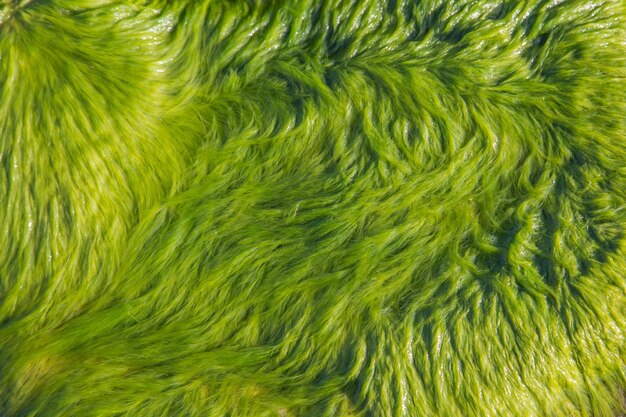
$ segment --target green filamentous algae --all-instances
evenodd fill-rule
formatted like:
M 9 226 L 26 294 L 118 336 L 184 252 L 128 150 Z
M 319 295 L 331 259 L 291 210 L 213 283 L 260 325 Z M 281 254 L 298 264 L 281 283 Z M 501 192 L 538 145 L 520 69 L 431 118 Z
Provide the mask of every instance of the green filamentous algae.
M 0 417 L 616 417 L 624 413 L 626 385 L 626 1 L 611 0 L 0 0 Z

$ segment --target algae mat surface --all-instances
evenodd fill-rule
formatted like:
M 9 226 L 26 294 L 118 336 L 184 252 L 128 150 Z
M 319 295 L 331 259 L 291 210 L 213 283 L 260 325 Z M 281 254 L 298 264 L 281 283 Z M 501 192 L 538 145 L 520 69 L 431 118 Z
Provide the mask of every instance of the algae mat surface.
M 626 380 L 626 3 L 622 0 L 422 0 L 165 1 L 59 0 L 4 0 L 0 2 L 0 416 L 5 417 L 260 417 L 410 417 L 607 417 L 621 414 Z

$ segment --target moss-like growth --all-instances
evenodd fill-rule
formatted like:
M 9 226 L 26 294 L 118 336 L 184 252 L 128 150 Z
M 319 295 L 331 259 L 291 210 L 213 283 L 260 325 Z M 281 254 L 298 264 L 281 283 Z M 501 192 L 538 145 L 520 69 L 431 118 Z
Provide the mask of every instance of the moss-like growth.
M 7 0 L 0 2 L 0 417 L 312 416 L 604 417 L 618 415 L 626 381 L 626 3 L 620 0 L 480 1 L 348 0 L 230 1 Z

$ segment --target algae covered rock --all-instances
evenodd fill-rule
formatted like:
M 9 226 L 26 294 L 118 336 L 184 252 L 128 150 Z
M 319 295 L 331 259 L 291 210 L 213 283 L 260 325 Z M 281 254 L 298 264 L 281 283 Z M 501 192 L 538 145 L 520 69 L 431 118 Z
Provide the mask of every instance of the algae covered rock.
M 626 368 L 626 5 L 622 0 L 441 1 L 391 0 L 197 0 L 193 1 L 7 0 L 0 2 L 0 417 L 304 416 L 413 416 L 610 417 L 623 412 Z

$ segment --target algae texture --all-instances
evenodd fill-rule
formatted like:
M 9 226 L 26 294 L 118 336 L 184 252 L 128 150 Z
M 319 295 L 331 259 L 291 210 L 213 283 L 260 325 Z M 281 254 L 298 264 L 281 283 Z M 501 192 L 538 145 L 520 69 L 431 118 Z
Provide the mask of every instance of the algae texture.
M 614 417 L 623 412 L 626 380 L 626 2 L 622 0 L 170 0 L 0 0 L 0 417 L 272 417 Z

